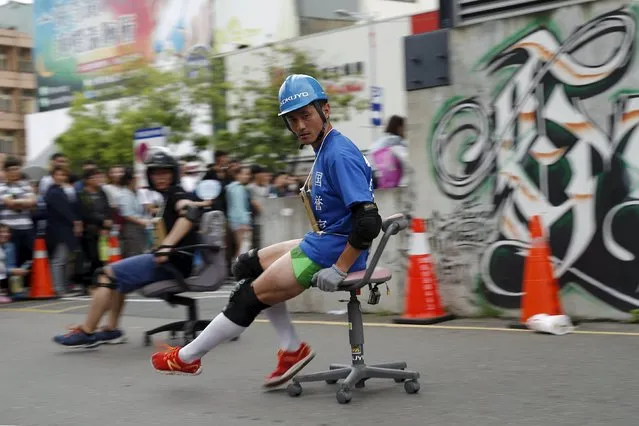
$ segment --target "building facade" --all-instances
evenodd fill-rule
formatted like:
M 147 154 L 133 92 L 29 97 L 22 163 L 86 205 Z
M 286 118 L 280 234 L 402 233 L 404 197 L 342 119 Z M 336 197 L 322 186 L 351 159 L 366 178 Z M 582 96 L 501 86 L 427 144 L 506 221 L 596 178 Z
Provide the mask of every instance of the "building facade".
M 24 115 L 35 112 L 35 93 L 36 85 L 32 62 L 32 39 L 28 34 L 12 29 L 0 28 L 0 152 L 18 156 L 24 159 L 26 155 L 25 142 L 25 128 Z

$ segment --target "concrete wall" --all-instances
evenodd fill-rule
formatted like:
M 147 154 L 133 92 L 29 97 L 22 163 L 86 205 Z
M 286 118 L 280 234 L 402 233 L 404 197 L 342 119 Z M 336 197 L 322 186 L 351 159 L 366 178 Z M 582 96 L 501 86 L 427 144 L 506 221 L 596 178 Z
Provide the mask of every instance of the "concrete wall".
M 444 301 L 454 312 L 471 315 L 489 312 L 510 316 L 519 314 L 524 260 L 529 245 L 528 220 L 539 213 L 551 243 L 564 309 L 572 316 L 622 319 L 639 306 L 639 259 L 639 139 L 635 131 L 639 122 L 639 78 L 636 49 L 639 12 L 626 1 L 603 0 L 590 4 L 559 9 L 544 13 L 458 28 L 449 32 L 453 85 L 407 93 L 411 158 L 418 169 L 416 215 L 427 217 Z
M 263 201 L 264 209 L 262 232 L 262 240 L 263 246 L 291 239 L 301 238 L 310 228 L 300 198 L 296 197 L 268 199 Z M 403 287 L 405 278 L 406 258 L 406 250 L 408 239 L 408 234 L 405 230 L 390 238 L 378 265 L 390 268 L 393 273 L 393 278 L 389 283 L 390 296 L 386 294 L 386 287 L 381 287 L 381 302 L 376 305 L 367 305 L 368 292 L 366 288 L 362 290 L 362 310 L 366 312 L 401 313 L 403 308 Z M 347 293 L 339 292 L 335 294 L 326 293 L 316 289 L 311 289 L 294 300 L 287 302 L 289 309 L 294 312 L 327 312 L 345 310 L 346 304 L 338 301 L 348 297 Z M 383 218 L 402 211 L 402 204 L 403 195 L 400 188 L 389 190 L 377 190 L 374 195 Z M 372 250 L 377 248 L 377 240 Z

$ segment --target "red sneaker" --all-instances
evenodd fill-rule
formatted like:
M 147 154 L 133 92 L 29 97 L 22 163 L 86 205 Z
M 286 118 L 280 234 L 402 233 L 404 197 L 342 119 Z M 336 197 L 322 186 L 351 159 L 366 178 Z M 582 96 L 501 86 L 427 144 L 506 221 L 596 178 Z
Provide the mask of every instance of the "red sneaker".
M 202 372 L 201 364 L 201 360 L 197 360 L 191 363 L 185 363 L 179 358 L 178 353 L 181 347 L 172 347 L 167 345 L 167 349 L 164 351 L 154 353 L 151 358 L 151 362 L 155 370 L 163 374 L 174 375 L 198 375 Z
M 278 386 L 288 381 L 293 377 L 314 358 L 315 353 L 308 344 L 302 343 L 296 351 L 290 352 L 281 350 L 277 352 L 278 362 L 277 368 L 265 379 L 264 387 L 273 387 Z

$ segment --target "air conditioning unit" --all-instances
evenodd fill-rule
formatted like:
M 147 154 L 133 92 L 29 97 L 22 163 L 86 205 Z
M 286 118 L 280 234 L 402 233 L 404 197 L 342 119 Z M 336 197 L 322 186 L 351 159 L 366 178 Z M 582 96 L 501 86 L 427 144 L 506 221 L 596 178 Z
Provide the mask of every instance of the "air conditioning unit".
M 460 26 L 473 24 L 487 21 L 503 19 L 515 16 L 541 12 L 546 10 L 586 3 L 592 3 L 598 0 L 441 0 L 447 6 L 443 9 L 452 9 L 451 11 L 453 26 Z

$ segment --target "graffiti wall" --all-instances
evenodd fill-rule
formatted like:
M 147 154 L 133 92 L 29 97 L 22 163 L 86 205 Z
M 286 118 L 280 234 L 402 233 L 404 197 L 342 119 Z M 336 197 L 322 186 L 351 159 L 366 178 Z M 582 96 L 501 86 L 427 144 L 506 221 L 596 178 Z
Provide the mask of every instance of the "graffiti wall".
M 555 271 L 566 311 L 575 316 L 621 318 L 639 306 L 639 79 L 637 57 L 639 10 L 620 1 L 599 1 L 595 5 L 559 9 L 542 16 L 523 17 L 453 31 L 451 49 L 454 86 L 410 93 L 408 102 L 420 106 L 417 113 L 411 112 L 412 141 L 426 141 L 424 176 L 426 183 L 419 206 L 429 219 L 442 290 L 451 309 L 471 313 L 489 312 L 507 315 L 516 315 L 522 293 L 523 267 L 530 240 L 528 225 L 531 216 L 540 215 L 549 239 Z

